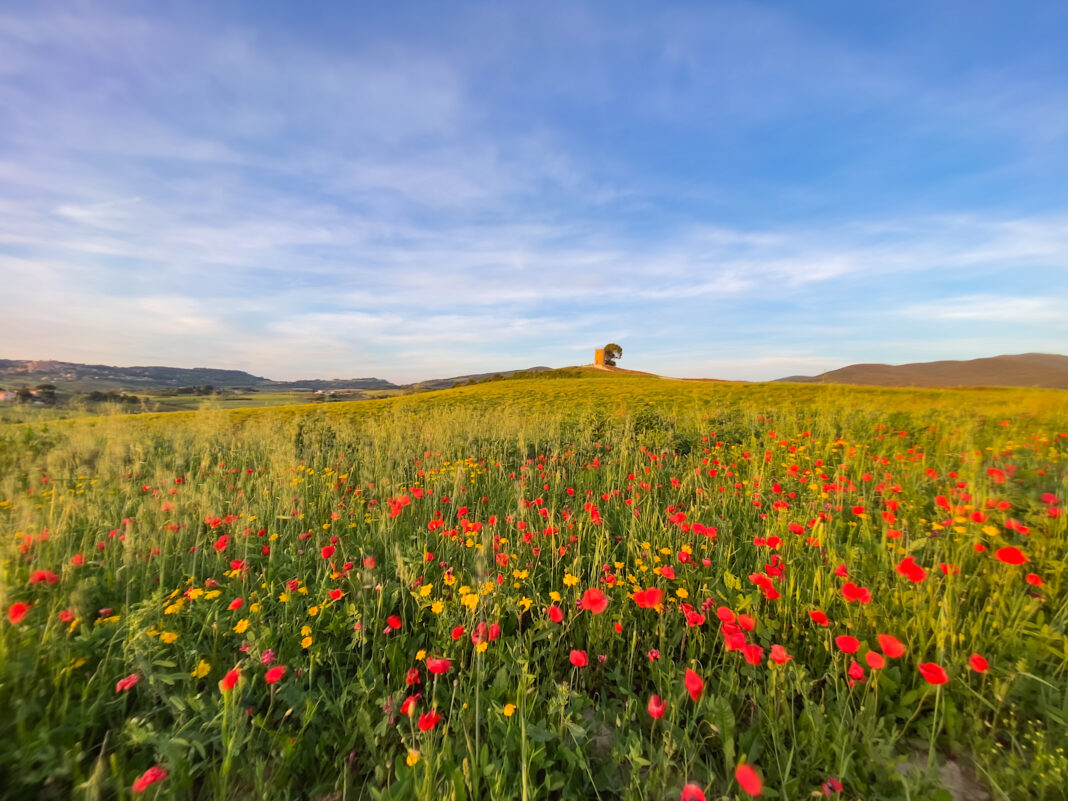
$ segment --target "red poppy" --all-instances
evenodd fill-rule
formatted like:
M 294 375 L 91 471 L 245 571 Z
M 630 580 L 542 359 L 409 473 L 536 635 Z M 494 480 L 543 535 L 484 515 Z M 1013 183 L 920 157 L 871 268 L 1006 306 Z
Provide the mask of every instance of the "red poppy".
M 989 667 L 988 661 L 979 654 L 972 654 L 969 661 L 972 669 L 979 673 L 985 673 Z
M 228 606 L 228 610 L 237 610 L 241 608 L 244 603 L 243 598 L 239 597 L 232 600 Z
M 416 667 L 413 667 L 408 669 L 405 680 L 406 686 L 412 686 L 421 682 L 419 671 Z
M 829 625 L 829 620 L 826 614 L 819 610 L 814 610 L 809 613 L 810 618 L 816 623 L 821 626 L 826 627 Z
M 585 591 L 579 604 L 580 608 L 587 610 L 596 615 L 604 612 L 608 604 L 608 597 L 602 592 L 595 588 L 590 588 Z
M 735 771 L 735 777 L 744 792 L 751 796 L 759 796 L 763 788 L 762 780 L 756 770 L 750 766 L 745 764 L 739 764 Z
M 742 648 L 744 659 L 751 665 L 755 666 L 762 663 L 764 650 L 759 644 L 748 644 Z
M 265 679 L 268 684 L 272 684 L 280 680 L 285 674 L 288 669 L 284 666 L 276 666 L 271 668 L 266 672 Z
M 873 651 L 870 651 L 865 654 L 865 661 L 872 670 L 878 670 L 884 668 L 886 663 L 883 656 Z
M 335 546 L 331 545 L 327 545 L 322 547 L 321 551 L 321 555 L 323 559 L 328 559 L 332 557 L 336 551 Z
M 444 658 L 440 658 L 428 657 L 426 660 L 426 665 L 429 672 L 433 674 L 445 674 L 451 667 L 451 660 Z
M 704 680 L 695 672 L 687 667 L 685 674 L 684 681 L 685 688 L 694 702 L 698 701 L 703 692 L 705 684 Z
M 835 638 L 835 642 L 838 648 L 843 652 L 849 654 L 855 654 L 859 649 L 860 643 L 857 638 L 847 635 L 840 635 Z
M 995 558 L 1002 562 L 1013 565 L 1020 565 L 1028 562 L 1027 558 L 1021 550 L 1012 546 L 1008 546 L 997 549 L 994 554 Z
M 584 667 L 588 665 L 588 657 L 585 651 L 576 650 L 572 649 L 570 653 L 570 661 L 573 666 L 578 667 Z
M 673 580 L 677 577 L 673 568 L 669 566 L 664 566 L 659 569 L 659 574 L 664 578 L 668 580 Z
M 465 626 L 459 625 L 452 629 L 451 636 L 454 641 L 460 639 L 464 635 L 465 631 Z
M 871 594 L 869 590 L 852 582 L 846 582 L 842 588 L 842 594 L 846 601 L 858 601 L 862 604 L 868 604 L 871 600 Z
M 59 576 L 52 571 L 48 570 L 34 570 L 30 577 L 29 582 L 32 585 L 43 583 L 47 583 L 48 585 L 52 585 L 59 581 Z
M 896 569 L 898 573 L 914 583 L 922 582 L 926 577 L 926 572 L 923 567 L 917 564 L 913 556 L 909 555 L 898 564 Z
M 418 693 L 407 697 L 402 703 L 400 709 L 400 713 L 405 716 L 408 716 L 414 713 L 416 705 L 422 694 Z
M 387 618 L 387 625 L 392 629 L 400 629 L 402 626 L 402 621 L 398 616 L 394 615 Z
M 338 601 L 343 597 L 344 593 L 342 589 L 336 588 L 328 591 L 329 598 L 333 601 Z
M 666 710 L 666 703 L 657 695 L 655 694 L 650 696 L 647 706 L 647 710 L 650 716 L 655 719 L 661 719 Z
M 935 663 L 918 663 L 918 669 L 925 680 L 929 683 L 935 685 L 941 685 L 948 682 L 948 675 L 944 668 Z
M 547 614 L 550 620 L 555 623 L 561 623 L 564 616 L 562 610 L 557 605 L 551 605 L 547 610 Z
M 906 651 L 905 646 L 897 639 L 891 635 L 887 634 L 878 634 L 877 637 L 880 648 L 885 655 L 890 658 L 898 658 L 904 655 Z
M 690 783 L 683 786 L 681 794 L 680 801 L 706 801 L 706 797 L 701 787 L 695 784 Z
M 13 624 L 17 624 L 21 622 L 31 608 L 31 605 L 23 602 L 15 602 L 9 607 L 8 614 L 9 621 Z
M 855 660 L 852 660 L 847 672 L 851 679 L 850 686 L 857 681 L 864 681 L 865 677 L 865 672 L 863 667 Z
M 1043 582 L 1042 578 L 1038 575 L 1034 573 L 1029 573 L 1025 575 L 1025 580 L 1029 585 L 1036 586 L 1042 586 Z
M 116 694 L 134 687 L 140 681 L 140 675 L 136 673 L 133 673 L 117 682 L 115 689 Z
M 793 658 L 782 645 L 776 644 L 772 644 L 770 652 L 770 657 L 772 661 L 778 664 L 784 664 L 793 659 Z
M 420 715 L 418 722 L 418 726 L 421 731 L 425 732 L 434 728 L 441 718 L 440 714 L 434 710 L 431 710 Z
M 662 608 L 664 594 L 662 589 L 653 587 L 643 590 L 637 590 L 633 593 L 632 597 L 639 608 L 652 608 L 658 611 Z
M 75 612 L 71 609 L 64 609 L 58 613 L 59 619 L 64 622 L 71 622 L 75 617 Z
M 362 561 L 363 567 L 368 570 L 372 570 L 376 567 L 376 562 L 375 557 L 371 556 L 366 556 Z
M 220 680 L 219 685 L 220 691 L 225 692 L 232 690 L 233 688 L 238 682 L 240 678 L 240 671 L 235 668 L 227 672 L 222 680 Z
M 159 766 L 153 766 L 144 772 L 139 778 L 135 780 L 132 786 L 132 792 L 138 794 L 142 793 L 150 786 L 155 783 L 162 781 L 168 776 L 169 772 L 165 769 Z
M 751 616 L 744 614 L 739 614 L 737 618 L 737 625 L 742 629 L 746 631 L 752 631 L 755 627 L 755 621 Z

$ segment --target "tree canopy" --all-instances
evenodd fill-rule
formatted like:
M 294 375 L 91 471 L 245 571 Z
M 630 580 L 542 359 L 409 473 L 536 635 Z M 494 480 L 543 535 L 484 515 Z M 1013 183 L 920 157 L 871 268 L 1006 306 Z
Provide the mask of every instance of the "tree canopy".
M 616 360 L 622 357 L 622 347 L 614 343 L 609 343 L 604 348 L 604 364 L 607 366 L 616 366 Z

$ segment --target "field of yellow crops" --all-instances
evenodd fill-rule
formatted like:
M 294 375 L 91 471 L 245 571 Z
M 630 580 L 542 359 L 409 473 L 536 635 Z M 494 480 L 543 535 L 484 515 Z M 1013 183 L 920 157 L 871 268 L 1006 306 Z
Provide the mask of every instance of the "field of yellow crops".
M 0 798 L 351 799 L 762 798 L 1068 798 L 1068 578 L 1068 393 L 1036 390 L 897 390 L 806 385 L 726 384 L 598 375 L 504 381 L 427 394 L 355 403 L 130 416 L 0 425 Z

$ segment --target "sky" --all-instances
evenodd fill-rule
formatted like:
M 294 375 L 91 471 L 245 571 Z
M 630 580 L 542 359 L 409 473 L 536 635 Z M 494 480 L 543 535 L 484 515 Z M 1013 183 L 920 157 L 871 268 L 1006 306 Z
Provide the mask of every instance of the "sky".
M 865 362 L 899 363 L 1029 352 L 1068 352 L 1068 2 L 1051 2 L 639 2 L 420 3 L 7 0 L 0 4 L 0 358 L 237 369 L 276 379 L 376 376 L 396 381 L 591 362 L 594 348 L 618 342 L 622 367 L 676 376 L 766 380 Z

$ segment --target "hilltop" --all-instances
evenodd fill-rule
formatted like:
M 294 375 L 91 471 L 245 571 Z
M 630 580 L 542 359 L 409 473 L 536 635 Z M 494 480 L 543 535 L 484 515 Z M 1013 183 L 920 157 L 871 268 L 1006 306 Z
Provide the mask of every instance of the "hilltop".
M 1028 353 L 966 360 L 953 360 L 913 363 L 897 365 L 881 364 L 855 364 L 813 376 L 793 376 L 777 379 L 778 382 L 848 384 L 908 387 L 950 387 L 1011 386 L 1068 389 L 1068 356 L 1054 354 Z

